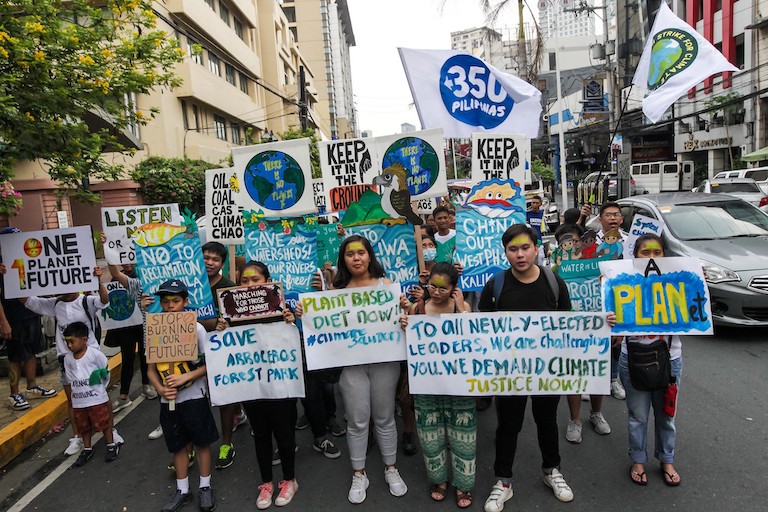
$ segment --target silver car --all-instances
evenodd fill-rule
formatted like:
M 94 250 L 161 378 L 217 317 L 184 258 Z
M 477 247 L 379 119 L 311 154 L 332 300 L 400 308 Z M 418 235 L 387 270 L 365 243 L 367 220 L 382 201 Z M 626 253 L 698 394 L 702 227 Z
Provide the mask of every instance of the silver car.
M 746 201 L 724 194 L 703 194 L 687 192 L 675 192 L 631 197 L 619 200 L 624 217 L 622 228 L 628 232 L 634 216 L 638 214 L 660 219 L 664 222 L 663 236 L 669 256 L 687 256 L 700 258 L 710 291 L 713 316 L 716 324 L 739 326 L 768 326 L 768 215 Z
M 760 208 L 764 211 L 768 211 L 768 197 L 752 178 L 714 178 L 701 183 L 693 192 L 726 194 L 734 196 L 744 200 Z

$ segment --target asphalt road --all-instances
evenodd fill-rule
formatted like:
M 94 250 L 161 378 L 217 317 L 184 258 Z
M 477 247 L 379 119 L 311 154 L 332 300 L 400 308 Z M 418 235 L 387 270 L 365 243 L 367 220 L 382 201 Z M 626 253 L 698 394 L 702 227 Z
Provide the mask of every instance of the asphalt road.
M 609 397 L 603 410 L 614 431 L 608 436 L 597 436 L 587 424 L 588 404 L 583 403 L 584 442 L 577 446 L 561 441 L 562 470 L 576 497 L 570 504 L 560 504 L 541 480 L 540 460 L 530 413 L 521 436 L 515 466 L 515 496 L 507 503 L 506 510 L 563 510 L 591 512 L 620 509 L 638 510 L 727 511 L 766 510 L 768 462 L 768 344 L 764 330 L 719 330 L 715 337 L 688 337 L 683 340 L 684 365 L 678 410 L 678 434 L 676 466 L 684 482 L 677 489 L 665 486 L 654 462 L 648 464 L 650 484 L 644 488 L 630 483 L 626 436 L 626 409 L 624 403 Z M 97 443 L 95 457 L 83 468 L 67 468 L 76 460 L 62 455 L 68 436 L 62 433 L 26 452 L 0 475 L 0 510 L 107 512 L 160 510 L 176 483 L 166 466 L 170 459 L 162 440 L 148 441 L 146 435 L 157 423 L 158 401 L 144 401 L 122 418 L 118 427 L 126 442 L 116 462 L 104 463 L 104 441 Z M 456 509 L 451 493 L 443 505 L 430 501 L 421 456 L 399 457 L 398 466 L 410 490 L 402 499 L 390 496 L 383 478 L 383 468 L 376 447 L 369 456 L 368 471 L 371 482 L 366 503 L 353 507 L 346 498 L 351 475 L 344 438 L 339 439 L 343 457 L 329 461 L 312 450 L 310 430 L 298 431 L 297 478 L 301 489 L 287 510 L 306 511 L 378 510 L 382 511 Z M 248 427 L 241 427 L 233 437 L 238 454 L 232 467 L 213 473 L 213 486 L 217 493 L 219 511 L 254 510 L 259 475 Z M 495 416 L 493 409 L 480 413 L 477 480 L 472 510 L 480 510 L 494 481 L 492 469 Z M 560 426 L 563 434 L 568 417 L 564 399 L 560 406 Z M 191 470 L 191 488 L 197 489 L 197 472 Z M 196 502 L 182 510 L 197 510 Z M 279 467 L 274 476 L 280 478 Z

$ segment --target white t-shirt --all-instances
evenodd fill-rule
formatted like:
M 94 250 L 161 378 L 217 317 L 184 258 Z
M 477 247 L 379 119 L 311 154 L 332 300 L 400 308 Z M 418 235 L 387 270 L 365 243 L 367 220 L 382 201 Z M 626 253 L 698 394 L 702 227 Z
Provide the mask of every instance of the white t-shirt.
M 440 235 L 439 233 L 435 233 L 434 237 L 436 242 L 443 244 L 449 242 L 452 238 L 456 236 L 456 232 L 454 229 L 450 229 L 448 234 L 446 235 Z
M 76 359 L 70 351 L 65 355 L 64 360 L 65 375 L 72 388 L 72 408 L 81 409 L 109 402 L 107 387 L 109 381 L 109 377 L 100 380 L 98 384 L 93 385 L 89 384 L 90 376 L 94 371 L 108 368 L 108 362 L 106 357 L 100 350 L 89 345 L 84 355 L 80 359 Z
M 175 401 L 178 404 L 190 400 L 207 397 L 207 379 L 205 375 L 192 382 L 191 385 L 178 391 Z M 198 321 L 197 327 L 198 353 L 201 357 L 204 353 L 204 347 L 207 340 L 207 334 L 205 329 Z M 191 362 L 192 366 L 200 363 L 200 359 Z M 167 401 L 161 394 L 160 398 L 162 403 L 167 403 Z
M 63 331 L 70 324 L 74 322 L 83 322 L 89 329 L 88 347 L 99 348 L 99 343 L 92 330 L 92 325 L 83 307 L 83 296 L 79 296 L 74 301 L 66 302 L 56 298 L 49 298 L 31 297 L 26 301 L 25 305 L 29 310 L 42 315 L 55 317 L 57 325 L 55 340 L 57 356 L 62 356 L 70 353 L 63 337 Z M 91 319 L 96 320 L 98 311 L 107 307 L 109 303 L 102 303 L 100 298 L 97 294 L 86 296 L 86 302 Z

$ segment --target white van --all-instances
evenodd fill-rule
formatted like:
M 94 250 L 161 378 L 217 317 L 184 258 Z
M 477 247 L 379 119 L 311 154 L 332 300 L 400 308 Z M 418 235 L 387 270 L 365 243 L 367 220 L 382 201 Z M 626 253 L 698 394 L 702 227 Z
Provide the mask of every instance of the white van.
M 693 186 L 694 166 L 692 161 L 685 161 L 681 162 L 673 161 L 663 161 L 661 162 L 640 163 L 631 165 L 631 176 L 635 183 L 638 190 L 644 190 L 650 194 L 662 192 L 681 191 L 689 191 Z
M 751 178 L 759 185 L 765 194 L 768 194 L 768 167 L 757 167 L 753 168 L 727 171 L 718 172 L 713 178 Z

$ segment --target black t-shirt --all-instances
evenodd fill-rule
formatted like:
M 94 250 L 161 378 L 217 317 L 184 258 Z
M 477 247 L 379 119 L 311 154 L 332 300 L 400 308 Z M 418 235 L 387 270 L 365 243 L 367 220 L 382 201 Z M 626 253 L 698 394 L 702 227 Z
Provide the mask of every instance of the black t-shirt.
M 230 281 L 227 277 L 222 276 L 217 283 L 211 286 L 211 290 L 217 317 L 219 314 L 219 306 L 217 290 L 219 289 L 235 287 L 237 286 L 234 282 Z
M 552 295 L 552 291 L 542 269 L 538 279 L 532 283 L 526 284 L 519 281 L 509 269 L 504 275 L 504 283 L 498 304 L 494 304 L 493 297 L 494 281 L 490 280 L 484 287 L 481 293 L 478 307 L 479 311 L 548 311 L 555 310 L 553 306 L 554 302 Z M 565 311 L 571 311 L 571 304 L 567 286 L 561 277 L 555 275 L 558 285 L 559 291 L 558 306 L 556 310 Z

